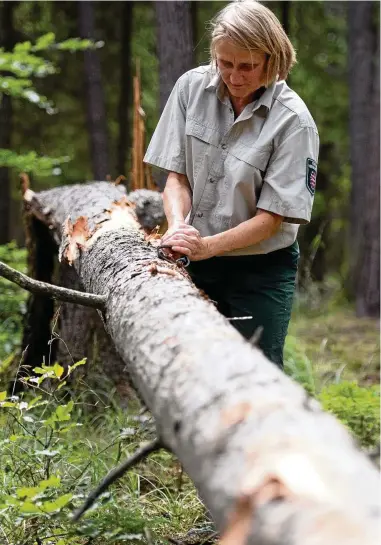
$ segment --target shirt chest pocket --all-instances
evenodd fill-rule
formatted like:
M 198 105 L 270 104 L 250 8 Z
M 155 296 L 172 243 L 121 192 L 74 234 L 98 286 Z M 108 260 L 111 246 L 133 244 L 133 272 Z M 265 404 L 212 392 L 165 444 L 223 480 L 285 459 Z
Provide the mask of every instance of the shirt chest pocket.
M 263 183 L 264 176 L 269 162 L 272 151 L 271 147 L 250 147 L 244 146 L 238 142 L 229 148 L 229 153 L 226 162 L 225 168 L 229 170 L 230 177 L 233 181 L 235 187 L 239 186 L 243 191 L 245 187 L 247 191 L 254 191 L 258 200 Z
M 186 133 L 187 143 L 186 147 L 187 163 L 192 166 L 194 181 L 202 170 L 203 176 L 207 176 L 214 161 L 219 153 L 218 148 L 221 138 L 219 132 L 193 119 L 186 119 Z

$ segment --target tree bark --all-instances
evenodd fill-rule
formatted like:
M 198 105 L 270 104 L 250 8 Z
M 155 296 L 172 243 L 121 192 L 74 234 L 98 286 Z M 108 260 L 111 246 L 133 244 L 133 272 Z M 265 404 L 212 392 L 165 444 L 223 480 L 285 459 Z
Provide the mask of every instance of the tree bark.
M 107 126 L 105 104 L 102 85 L 101 70 L 99 55 L 96 50 L 89 50 L 84 52 L 84 74 L 87 116 L 88 127 L 90 143 L 92 167 L 94 179 L 103 181 L 110 172 L 108 149 Z M 86 1 L 80 0 L 78 3 L 80 37 L 86 39 L 95 39 L 94 9 L 92 1 Z
M 370 83 L 369 98 L 366 112 L 368 112 L 367 125 L 364 129 L 366 133 L 366 141 L 360 142 L 355 141 L 359 146 L 366 144 L 366 147 L 358 149 L 353 159 L 353 174 L 359 176 L 361 171 L 361 176 L 358 180 L 353 178 L 352 183 L 357 185 L 356 192 L 362 191 L 364 206 L 362 212 L 362 230 L 359 236 L 359 247 L 358 251 L 360 258 L 356 265 L 357 272 L 356 279 L 356 312 L 359 317 L 366 316 L 378 318 L 380 314 L 380 71 L 379 60 L 380 54 L 379 27 L 372 21 L 375 5 L 371 2 L 371 17 L 366 19 L 369 26 L 361 32 L 366 33 L 367 41 L 372 42 Z M 359 121 L 360 111 L 356 110 L 353 114 L 353 122 L 354 128 Z M 360 161 L 360 152 L 362 156 L 360 164 L 354 164 L 355 160 Z M 357 6 L 362 12 L 367 6 Z M 364 157 L 367 157 L 367 162 L 364 166 Z M 353 101 L 357 101 L 359 97 L 353 97 Z M 362 5 L 369 2 L 361 2 Z
M 10 174 L 8 168 L 0 168 L 0 244 L 5 244 L 10 241 L 10 221 L 11 199 Z M 8 2 L 2 1 L 0 7 L 0 45 L 7 51 L 11 50 L 14 44 L 13 12 L 15 4 L 14 2 Z M 12 104 L 11 97 L 3 93 L 0 99 L 0 148 L 9 149 L 11 144 L 12 120 Z
M 194 66 L 194 60 L 191 11 L 190 2 L 185 0 L 177 0 L 175 1 L 155 1 L 157 28 L 157 46 L 159 62 L 160 108 L 162 111 L 173 88 L 178 78 L 183 74 Z
M 379 266 L 380 257 L 379 242 L 379 141 L 379 94 L 378 31 L 373 22 L 375 3 L 367 1 L 348 2 L 349 45 L 348 54 L 350 97 L 350 144 L 352 175 L 350 223 L 351 227 L 350 252 L 351 290 L 356 301 L 356 308 L 358 316 L 378 316 L 380 291 Z
M 246 341 L 196 288 L 181 268 L 158 259 L 156 249 L 145 237 L 127 201 L 117 197 L 111 183 L 59 188 L 40 193 L 35 197 L 43 208 L 49 208 L 56 224 L 63 224 L 69 215 L 75 223 L 72 231 L 60 229 L 62 259 L 70 257 L 85 291 L 108 297 L 103 319 L 113 344 L 125 363 L 140 395 L 155 417 L 158 435 L 166 447 L 176 454 L 198 489 L 219 530 L 225 531 L 222 543 L 260 545 L 368 545 L 377 543 L 380 515 L 377 470 L 357 448 L 345 429 L 331 416 L 323 412 L 318 404 Z M 83 215 L 88 221 L 75 222 Z
M 120 90 L 118 110 L 119 135 L 118 142 L 117 175 L 126 175 L 126 166 L 127 154 L 131 146 L 131 130 L 130 117 L 129 113 L 132 106 L 132 81 L 131 58 L 132 25 L 133 11 L 133 1 L 122 1 L 121 6 L 120 39 L 121 39 L 120 62 Z
M 290 32 L 290 17 L 291 1 L 287 0 L 285 0 L 281 2 L 281 7 L 282 15 L 281 19 L 283 28 L 287 35 L 289 36 Z

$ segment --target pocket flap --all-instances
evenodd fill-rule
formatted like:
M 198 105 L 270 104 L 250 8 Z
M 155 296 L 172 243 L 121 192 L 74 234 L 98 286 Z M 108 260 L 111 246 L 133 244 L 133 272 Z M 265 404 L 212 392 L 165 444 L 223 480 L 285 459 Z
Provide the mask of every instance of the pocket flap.
M 266 170 L 270 157 L 272 151 L 270 147 L 258 148 L 254 146 L 250 147 L 244 146 L 238 143 L 230 148 L 229 149 L 229 153 L 241 160 L 255 167 L 264 172 Z
M 208 143 L 218 147 L 220 141 L 220 137 L 219 132 L 215 130 L 202 124 L 194 119 L 186 119 L 186 135 L 195 137 Z

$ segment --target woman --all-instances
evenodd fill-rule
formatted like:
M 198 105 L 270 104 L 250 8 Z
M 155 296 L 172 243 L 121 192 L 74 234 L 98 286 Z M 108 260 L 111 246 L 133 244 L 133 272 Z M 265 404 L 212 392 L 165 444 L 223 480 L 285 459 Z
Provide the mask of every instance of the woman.
M 286 85 L 285 80 L 295 61 L 295 51 L 278 20 L 270 10 L 254 0 L 229 3 L 212 22 L 211 47 L 211 64 L 191 70 L 179 78 L 172 92 L 150 143 L 144 161 L 169 172 L 163 198 L 169 228 L 162 241 L 174 251 L 188 256 L 191 261 L 190 272 L 195 284 L 206 292 L 225 316 L 239 318 L 231 323 L 249 340 L 260 327 L 259 346 L 270 360 L 282 368 L 284 343 L 290 318 L 299 253 L 296 237 L 299 224 L 309 223 L 315 190 L 319 141 L 316 126 L 306 106 L 299 96 Z

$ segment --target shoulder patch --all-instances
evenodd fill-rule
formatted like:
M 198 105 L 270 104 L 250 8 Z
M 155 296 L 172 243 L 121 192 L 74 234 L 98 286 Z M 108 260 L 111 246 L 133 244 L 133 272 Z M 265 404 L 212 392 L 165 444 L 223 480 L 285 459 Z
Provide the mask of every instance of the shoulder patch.
M 310 158 L 307 158 L 306 165 L 306 185 L 309 192 L 313 195 L 315 194 L 316 185 L 317 169 L 317 162 Z

